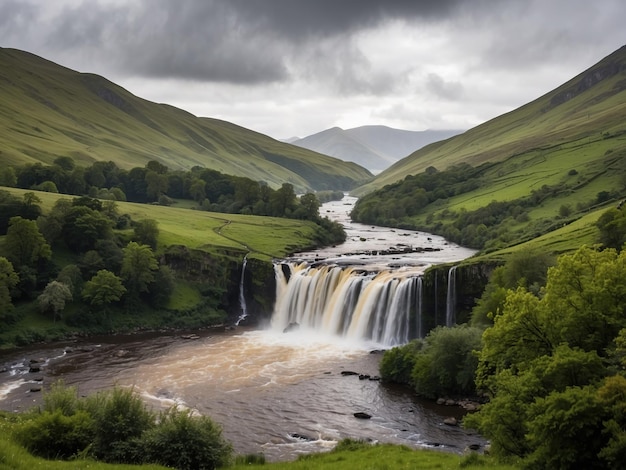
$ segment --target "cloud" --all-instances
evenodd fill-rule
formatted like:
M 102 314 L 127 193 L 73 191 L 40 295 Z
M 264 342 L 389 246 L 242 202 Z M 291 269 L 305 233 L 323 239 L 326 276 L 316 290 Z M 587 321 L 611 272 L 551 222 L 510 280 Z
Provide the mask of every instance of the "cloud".
M 526 0 L 520 3 L 491 0 L 187 0 L 1 0 L 0 5 L 0 46 L 24 49 L 76 70 L 101 74 L 145 98 L 182 107 L 197 115 L 217 117 L 276 136 L 304 135 L 337 125 L 352 127 L 365 124 L 384 124 L 409 129 L 470 127 L 530 101 L 566 81 L 622 45 L 626 4 L 621 0 Z

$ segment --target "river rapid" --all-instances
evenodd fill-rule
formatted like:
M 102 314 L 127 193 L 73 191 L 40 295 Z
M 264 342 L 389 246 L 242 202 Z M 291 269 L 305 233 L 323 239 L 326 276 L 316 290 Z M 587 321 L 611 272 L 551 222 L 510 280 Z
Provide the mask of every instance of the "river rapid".
M 253 330 L 244 327 L 229 331 L 203 331 L 191 336 L 175 333 L 106 337 L 28 348 L 0 355 L 0 409 L 22 411 L 41 402 L 43 388 L 59 379 L 77 387 L 81 396 L 117 386 L 132 387 L 153 407 L 184 406 L 211 417 L 223 427 L 225 437 L 231 442 L 238 454 L 263 453 L 269 461 L 292 460 L 301 454 L 332 449 L 339 439 L 348 438 L 403 444 L 413 447 L 431 447 L 459 453 L 470 444 L 484 445 L 484 438 L 458 427 L 443 424 L 446 417 L 463 415 L 459 408 L 442 406 L 415 398 L 410 390 L 381 383 L 377 378 L 381 345 L 331 336 L 303 328 L 286 334 L 278 329 Z M 343 246 L 298 255 L 298 259 L 338 258 L 342 262 L 365 265 L 363 250 L 382 251 L 392 245 L 426 246 L 433 250 L 375 257 L 375 262 L 403 270 L 422 270 L 430 264 L 460 260 L 474 253 L 432 235 L 346 223 L 349 240 Z M 324 206 L 327 216 L 343 218 L 355 200 L 347 199 Z M 353 415 L 358 412 L 367 413 L 372 419 L 358 419 Z

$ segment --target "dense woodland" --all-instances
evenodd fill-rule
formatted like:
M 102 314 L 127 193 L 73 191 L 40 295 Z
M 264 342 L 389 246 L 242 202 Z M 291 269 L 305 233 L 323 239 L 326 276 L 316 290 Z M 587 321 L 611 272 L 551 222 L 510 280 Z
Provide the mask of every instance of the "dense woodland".
M 322 245 L 340 242 L 346 238 L 343 227 L 318 214 L 320 201 L 343 197 L 343 193 L 330 191 L 297 196 L 289 183 L 276 190 L 250 179 L 231 176 L 198 167 L 188 172 L 171 172 L 158 162 L 151 162 L 144 168 L 121 170 L 113 162 L 96 162 L 89 168 L 75 167 L 70 158 L 60 157 L 50 166 L 38 164 L 0 169 L 0 183 L 9 186 L 76 195 L 72 198 L 59 198 L 52 209 L 46 213 L 42 212 L 39 199 L 33 191 L 20 198 L 0 189 L 0 234 L 5 236 L 0 248 L 0 325 L 9 326 L 19 320 L 20 314 L 12 307 L 15 302 L 36 302 L 41 312 L 71 327 L 100 332 L 108 331 L 109 312 L 162 311 L 164 327 L 177 325 L 164 309 L 174 288 L 174 274 L 160 255 L 166 247 L 158 247 L 159 223 L 154 219 L 134 220 L 127 214 L 120 213 L 117 200 L 170 205 L 187 198 L 195 201 L 195 209 L 302 219 L 317 223 L 317 242 Z M 227 313 L 219 307 L 221 295 L 216 286 L 208 284 L 201 287 L 204 300 L 188 313 L 190 317 L 188 326 L 224 322 Z M 18 334 L 12 341 L 19 345 L 46 339 L 34 332 Z
M 426 337 L 385 353 L 380 371 L 385 380 L 411 385 L 418 395 L 430 398 L 456 396 L 478 396 L 488 399 L 478 412 L 465 417 L 465 426 L 476 428 L 491 441 L 492 453 L 502 460 L 520 463 L 525 468 L 548 469 L 598 468 L 620 469 L 626 459 L 626 252 L 623 248 L 626 234 L 626 206 L 607 210 L 598 222 L 601 245 L 594 247 L 583 246 L 574 253 L 561 255 L 555 260 L 545 253 L 519 252 L 494 271 L 488 285 L 473 311 L 471 323 L 450 328 L 438 327 Z
M 450 198 L 469 193 L 481 187 L 488 171 L 496 164 L 486 163 L 474 168 L 465 162 L 440 171 L 433 167 L 427 168 L 423 173 L 407 176 L 402 180 L 368 194 L 359 199 L 351 214 L 353 220 L 364 223 L 427 231 L 442 235 L 447 239 L 461 245 L 481 250 L 504 246 L 535 237 L 567 222 L 574 213 L 580 213 L 590 208 L 624 196 L 624 191 L 599 191 L 593 199 L 574 205 L 563 203 L 555 217 L 530 222 L 529 212 L 551 198 L 555 198 L 571 192 L 574 183 L 563 183 L 555 185 L 543 185 L 526 196 L 509 200 L 493 201 L 477 209 L 453 212 L 447 209 L 435 215 L 437 208 Z M 574 177 L 579 173 L 573 168 L 568 175 Z M 626 171 L 622 171 L 624 182 L 622 187 L 626 188 Z M 426 218 L 415 218 L 425 212 L 429 213 Z

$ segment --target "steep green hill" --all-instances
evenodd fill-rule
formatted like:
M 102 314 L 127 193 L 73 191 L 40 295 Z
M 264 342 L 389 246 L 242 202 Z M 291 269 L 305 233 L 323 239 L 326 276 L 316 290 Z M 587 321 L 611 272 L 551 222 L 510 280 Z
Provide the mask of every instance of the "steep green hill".
M 0 159 L 3 165 L 16 165 L 39 162 L 50 164 L 58 156 L 69 156 L 85 166 L 96 161 L 113 161 L 121 168 L 144 166 L 149 160 L 156 160 L 173 169 L 189 169 L 196 165 L 217 170 L 223 173 L 248 177 L 277 187 L 284 183 L 290 183 L 299 191 L 311 189 L 349 189 L 368 180 L 372 175 L 360 166 L 275 140 L 269 137 L 221 120 L 197 117 L 177 108 L 144 100 L 100 76 L 73 71 L 29 53 L 13 49 L 0 48 Z
M 427 146 L 391 167 L 368 184 L 352 192 L 362 195 L 352 217 L 361 222 L 416 228 L 443 235 L 453 241 L 480 249 L 494 250 L 528 241 L 578 220 L 593 210 L 617 203 L 626 196 L 626 45 L 559 88 L 524 106 L 450 139 Z
M 558 88 L 535 100 L 511 112 L 495 118 L 460 135 L 426 146 L 384 171 L 371 182 L 357 189 L 354 194 L 361 195 L 412 175 L 420 173 L 432 166 L 442 171 L 451 165 L 464 162 L 474 166 L 487 162 L 503 162 L 516 159 L 515 165 L 533 169 L 536 164 L 557 160 L 556 166 L 571 167 L 606 167 L 604 155 L 612 152 L 613 158 L 626 148 L 626 45 L 595 65 Z M 523 181 L 527 187 L 544 184 L 544 178 L 551 178 L 555 172 L 549 169 L 528 179 L 521 174 L 513 178 L 514 184 Z M 499 178 L 500 183 L 505 179 L 504 175 Z M 509 177 L 506 186 L 510 186 L 511 182 Z

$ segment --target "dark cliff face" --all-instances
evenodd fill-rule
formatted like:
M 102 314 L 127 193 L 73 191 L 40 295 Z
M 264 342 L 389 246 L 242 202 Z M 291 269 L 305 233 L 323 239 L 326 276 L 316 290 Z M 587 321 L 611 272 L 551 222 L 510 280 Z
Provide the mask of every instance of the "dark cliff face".
M 246 253 L 242 251 L 230 250 L 209 253 L 201 250 L 190 249 L 185 246 L 172 246 L 164 253 L 162 261 L 176 273 L 176 277 L 194 283 L 204 295 L 213 297 L 219 309 L 227 313 L 229 323 L 235 323 L 242 312 L 240 298 L 243 260 Z M 275 293 L 276 287 L 272 262 L 250 258 L 246 264 L 246 271 L 243 277 L 243 288 L 247 309 L 247 315 L 246 324 L 260 324 L 270 319 L 275 299 Z
M 471 313 L 476 301 L 482 294 L 489 280 L 492 271 L 497 267 L 498 263 L 473 263 L 459 265 L 456 267 L 454 309 L 457 324 L 469 322 Z M 446 318 L 449 271 L 452 266 L 446 265 L 440 265 L 429 268 L 423 276 L 423 292 L 422 305 L 423 331 L 424 335 L 437 326 L 446 325 Z
M 624 46 L 603 61 L 595 67 L 586 72 L 569 87 L 553 96 L 550 101 L 550 109 L 558 106 L 572 99 L 605 80 L 620 74 L 626 74 L 626 46 Z M 617 93 L 626 88 L 626 80 L 622 80 L 612 89 L 613 93 Z

